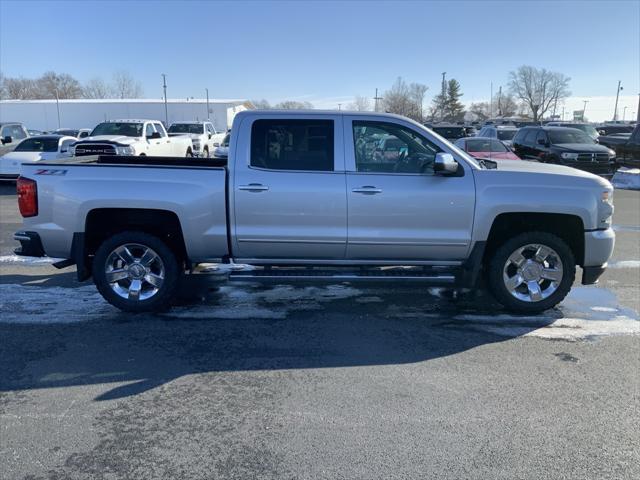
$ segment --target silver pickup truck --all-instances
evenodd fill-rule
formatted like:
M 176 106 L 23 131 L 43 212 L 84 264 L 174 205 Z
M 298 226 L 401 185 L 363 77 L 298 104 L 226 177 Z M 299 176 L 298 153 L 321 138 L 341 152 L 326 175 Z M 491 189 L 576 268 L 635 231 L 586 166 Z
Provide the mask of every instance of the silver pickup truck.
M 181 276 L 200 263 L 243 263 L 256 267 L 229 273 L 229 279 L 299 282 L 303 280 L 405 282 L 473 288 L 487 283 L 497 300 L 509 310 L 536 313 L 560 303 L 573 285 L 577 265 L 582 267 L 582 284 L 594 284 L 605 268 L 614 248 L 612 185 L 600 177 L 567 167 L 523 161 L 492 162 L 474 159 L 428 129 L 404 117 L 387 114 L 336 112 L 244 111 L 234 118 L 228 160 L 108 156 L 24 165 L 17 186 L 24 228 L 14 236 L 22 244 L 16 254 L 64 258 L 57 267 L 76 265 L 80 281 L 91 277 L 106 300 L 125 311 L 159 310 L 170 306 Z

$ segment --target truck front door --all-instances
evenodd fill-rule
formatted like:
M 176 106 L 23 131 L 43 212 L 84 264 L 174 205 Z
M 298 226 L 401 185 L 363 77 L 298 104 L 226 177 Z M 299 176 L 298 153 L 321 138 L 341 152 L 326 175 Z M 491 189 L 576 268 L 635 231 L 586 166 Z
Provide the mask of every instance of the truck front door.
M 443 260 L 458 261 L 466 258 L 471 240 L 475 202 L 475 186 L 470 166 L 463 164 L 460 176 L 435 176 L 433 165 L 436 154 L 443 150 L 409 123 L 380 121 L 355 116 L 345 118 L 346 177 L 348 206 L 348 235 L 347 258 L 353 260 Z
M 238 259 L 270 259 L 343 260 L 345 255 L 347 226 L 342 121 L 341 116 L 297 116 L 293 119 L 275 115 L 258 119 L 247 118 L 232 135 L 229 159 L 234 161 L 230 182 L 232 189 L 233 254 Z

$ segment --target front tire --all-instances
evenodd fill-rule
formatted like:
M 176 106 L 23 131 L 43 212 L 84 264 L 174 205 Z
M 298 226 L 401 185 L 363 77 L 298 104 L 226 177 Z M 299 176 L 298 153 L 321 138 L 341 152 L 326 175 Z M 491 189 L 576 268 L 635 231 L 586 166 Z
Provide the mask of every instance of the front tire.
M 193 154 L 191 149 L 189 148 L 186 152 L 185 157 L 189 158 L 193 157 Z
M 538 313 L 553 307 L 562 301 L 569 292 L 575 278 L 575 260 L 572 251 L 564 241 L 555 235 L 545 232 L 527 232 L 513 237 L 497 249 L 489 263 L 489 286 L 496 299 L 507 309 L 519 313 Z
M 143 232 L 133 231 L 125 231 L 109 238 L 102 243 L 96 252 L 93 264 L 93 275 L 95 284 L 104 299 L 119 309 L 129 312 L 147 312 L 163 310 L 169 307 L 176 293 L 180 274 L 179 264 L 176 257 L 169 247 L 159 238 Z
M 203 151 L 203 158 L 210 158 L 210 156 L 209 152 L 208 147 L 205 147 Z

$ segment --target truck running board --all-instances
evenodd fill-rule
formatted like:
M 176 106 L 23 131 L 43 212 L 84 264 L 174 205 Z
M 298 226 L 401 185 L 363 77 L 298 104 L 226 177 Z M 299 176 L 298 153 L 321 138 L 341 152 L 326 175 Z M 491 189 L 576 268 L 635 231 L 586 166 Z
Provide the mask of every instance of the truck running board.
M 352 281 L 375 282 L 384 281 L 425 283 L 435 285 L 448 285 L 456 283 L 456 277 L 451 270 L 441 271 L 405 270 L 387 270 L 377 269 L 349 270 L 305 269 L 267 268 L 253 271 L 237 271 L 229 273 L 229 280 L 236 281 L 262 281 L 266 282 L 281 281 L 328 281 L 333 282 Z

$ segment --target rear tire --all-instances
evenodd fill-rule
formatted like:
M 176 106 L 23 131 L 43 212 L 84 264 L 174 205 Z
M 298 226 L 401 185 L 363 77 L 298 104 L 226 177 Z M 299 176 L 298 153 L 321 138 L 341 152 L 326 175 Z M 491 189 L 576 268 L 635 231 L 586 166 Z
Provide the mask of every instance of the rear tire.
M 93 277 L 97 289 L 108 302 L 121 310 L 129 312 L 153 312 L 167 309 L 175 296 L 180 275 L 180 266 L 175 255 L 167 245 L 157 237 L 140 231 L 126 231 L 112 236 L 105 240 L 96 251 L 93 263 Z
M 191 149 L 188 149 L 186 152 L 185 157 L 189 158 L 193 157 L 193 154 Z
M 569 292 L 575 278 L 575 260 L 572 251 L 564 241 L 555 235 L 545 232 L 526 232 L 513 237 L 498 248 L 489 263 L 489 288 L 499 303 L 509 310 L 520 313 L 538 313 L 553 307 L 562 301 Z
M 203 158 L 210 158 L 208 147 L 205 147 L 203 151 Z

